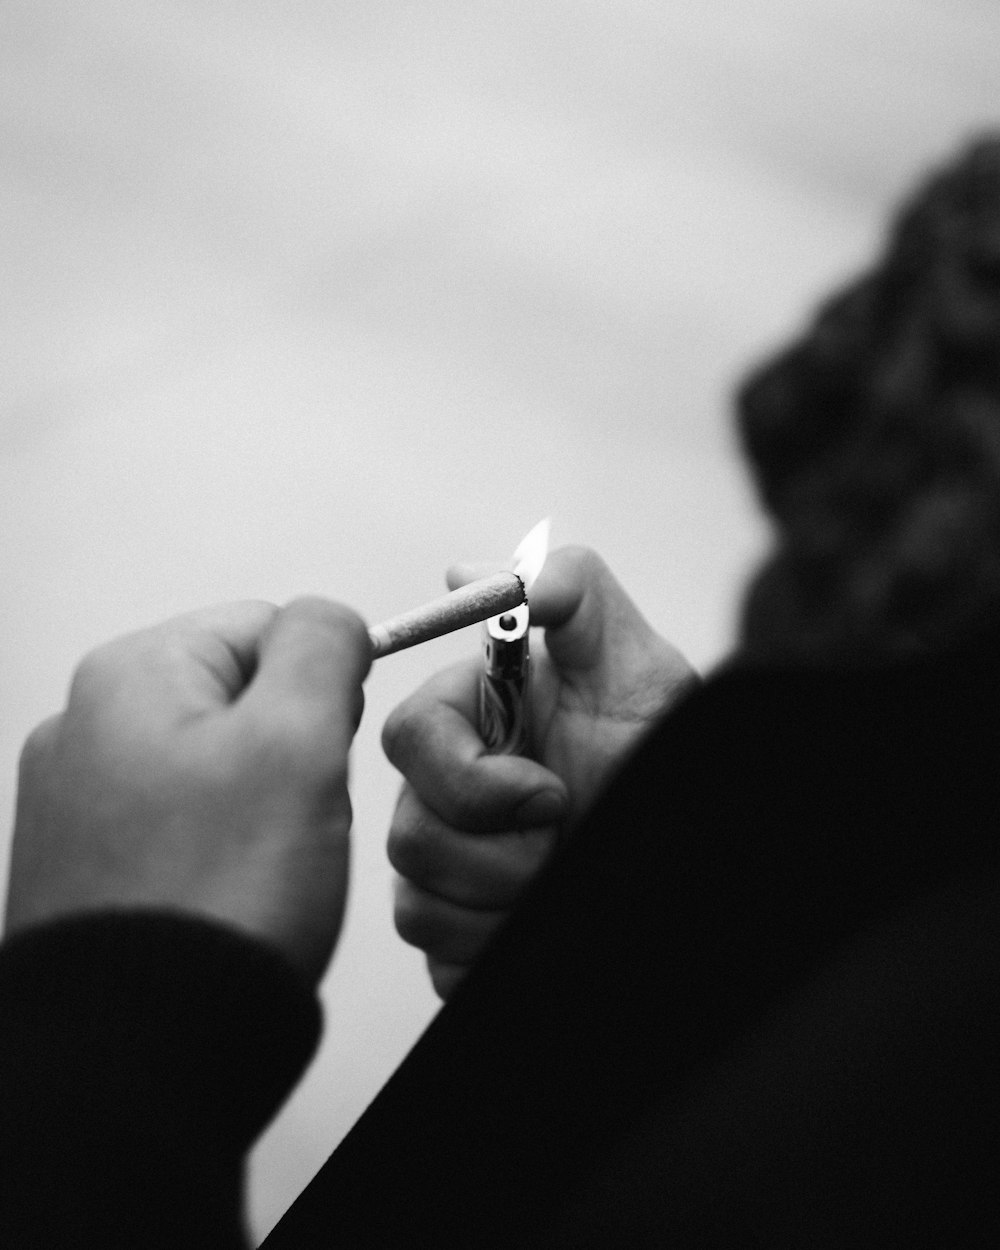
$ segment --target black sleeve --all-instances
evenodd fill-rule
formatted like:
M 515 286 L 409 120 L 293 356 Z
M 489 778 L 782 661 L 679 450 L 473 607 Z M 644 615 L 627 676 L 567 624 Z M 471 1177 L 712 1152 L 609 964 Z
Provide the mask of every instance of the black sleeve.
M 440 1247 L 685 1247 L 921 1247 L 998 1245 L 996 1051 L 998 1011 L 997 790 L 1000 696 L 976 664 L 930 672 L 720 675 L 695 692 L 654 732 L 548 867 L 385 1087 L 265 1242 L 267 1250 L 325 1250 L 334 1234 L 341 1250 Z M 968 1231 L 976 1219 L 993 1239 L 976 1242 Z
M 62 921 L 12 936 L 0 949 L 0 1242 L 8 1250 L 69 1247 L 244 1248 L 242 1193 L 244 1155 L 282 1102 L 315 1050 L 320 1032 L 320 1008 L 314 995 L 276 951 L 220 925 L 175 914 L 122 912 Z

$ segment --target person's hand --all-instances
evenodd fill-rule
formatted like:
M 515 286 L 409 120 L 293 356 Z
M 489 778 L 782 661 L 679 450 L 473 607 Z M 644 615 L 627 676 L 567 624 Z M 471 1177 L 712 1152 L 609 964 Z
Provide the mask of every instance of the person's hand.
M 345 903 L 351 811 L 347 787 L 348 750 L 363 709 L 362 684 L 370 663 L 370 646 L 363 623 L 349 610 L 318 599 L 301 599 L 282 609 L 251 601 L 193 613 L 107 644 L 85 658 L 74 676 L 66 710 L 30 735 L 22 756 L 7 908 L 9 930 L 72 914 L 102 909 L 176 908 L 241 928 L 278 948 L 307 978 L 317 982 L 334 947 Z
M 385 753 L 405 779 L 389 832 L 388 856 L 398 874 L 394 912 L 399 935 L 425 952 L 432 981 L 440 997 L 447 998 L 552 852 L 562 828 L 582 815 L 645 732 L 698 678 L 678 651 L 653 631 L 600 558 L 588 549 L 567 548 L 552 552 L 530 596 L 532 624 L 545 627 L 545 648 L 532 639 L 532 723 L 530 758 L 488 754 L 478 731 L 479 684 L 483 661 L 476 656 L 435 676 L 391 714 L 382 733 Z M 461 566 L 449 571 L 449 585 L 460 585 L 483 571 Z

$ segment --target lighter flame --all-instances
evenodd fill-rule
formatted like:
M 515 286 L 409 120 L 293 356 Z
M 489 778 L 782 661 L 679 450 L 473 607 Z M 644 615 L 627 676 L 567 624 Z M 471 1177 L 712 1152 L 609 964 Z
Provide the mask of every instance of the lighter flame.
M 524 583 L 525 590 L 529 591 L 542 570 L 547 557 L 551 524 L 551 518 L 545 518 L 534 527 L 521 541 L 512 559 L 513 571 Z

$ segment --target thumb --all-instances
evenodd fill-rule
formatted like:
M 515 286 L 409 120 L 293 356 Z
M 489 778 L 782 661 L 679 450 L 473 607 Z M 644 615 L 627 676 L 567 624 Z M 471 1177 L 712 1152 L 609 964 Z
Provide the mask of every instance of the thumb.
M 553 550 L 528 595 L 532 625 L 544 627 L 546 650 L 561 679 L 571 685 L 594 709 L 619 714 L 646 716 L 647 706 L 661 710 L 696 678 L 683 656 L 651 627 L 600 556 L 587 547 L 571 546 Z M 472 565 L 455 565 L 448 573 L 449 586 L 459 585 L 484 571 Z
M 620 665 L 624 652 L 636 649 L 644 651 L 661 641 L 603 560 L 591 549 L 580 547 L 564 547 L 551 554 L 529 596 L 532 624 L 546 628 L 546 646 L 553 661 L 563 673 L 581 675 L 604 668 L 610 661 Z
M 241 710 L 268 726 L 297 735 L 319 734 L 329 747 L 330 736 L 350 738 L 359 724 L 364 704 L 362 684 L 371 664 L 371 646 L 364 622 L 349 608 L 317 597 L 296 599 L 279 611 L 260 643 L 256 672 L 240 703 Z
M 565 674 L 585 673 L 601 665 L 611 650 L 618 656 L 623 645 L 645 645 L 658 638 L 603 560 L 591 549 L 572 545 L 551 552 L 528 596 L 532 625 L 546 628 L 546 646 L 552 659 Z M 469 564 L 456 564 L 447 571 L 448 586 L 453 589 L 495 570 L 491 567 Z

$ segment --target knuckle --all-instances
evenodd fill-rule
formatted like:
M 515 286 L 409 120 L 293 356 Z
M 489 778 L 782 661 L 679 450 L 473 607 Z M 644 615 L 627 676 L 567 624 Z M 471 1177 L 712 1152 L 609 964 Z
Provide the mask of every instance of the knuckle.
M 498 850 L 494 872 L 494 884 L 497 901 L 507 906 L 512 905 L 535 878 L 549 859 L 555 847 L 558 835 L 554 827 L 518 833 L 503 841 Z
M 386 853 L 391 866 L 402 876 L 415 881 L 421 880 L 426 874 L 426 861 L 425 834 L 419 822 L 411 816 L 401 817 L 397 816 L 391 825 L 387 839 Z
M 482 809 L 477 807 L 475 803 L 463 797 L 453 797 L 449 807 L 449 818 L 451 823 L 456 830 L 470 835 L 479 833 L 487 827 L 484 821 L 484 814 Z
M 416 748 L 422 738 L 426 720 L 415 699 L 412 697 L 399 704 L 389 715 L 382 729 L 382 745 L 384 753 L 391 764 L 405 776 L 412 767 Z
M 61 716 L 51 716 L 39 724 L 27 735 L 20 754 L 20 773 L 24 776 L 34 771 L 49 753 L 54 743 L 61 721 Z
M 118 666 L 118 654 L 120 647 L 119 642 L 107 642 L 89 651 L 77 664 L 72 677 L 70 695 L 71 701 L 85 700 L 103 691 L 110 681 Z
M 422 891 L 404 879 L 398 879 L 394 911 L 394 921 L 397 932 L 404 942 L 423 951 L 426 955 L 443 962 L 464 964 L 472 961 L 505 919 L 506 911 L 481 911 L 450 904 Z
M 345 604 L 317 596 L 300 596 L 290 601 L 283 610 L 284 614 L 297 621 L 318 625 L 323 629 L 348 636 L 354 646 L 363 651 L 370 651 L 367 628 L 358 613 Z
M 186 659 L 186 632 L 174 621 L 164 625 L 136 631 L 102 643 L 91 650 L 77 663 L 71 679 L 69 701 L 71 705 L 95 705 L 114 699 L 136 676 L 164 669 Z
M 508 828 L 524 798 L 523 762 L 515 757 L 491 756 L 486 755 L 455 772 L 449 778 L 451 783 L 446 794 L 442 797 L 449 823 L 457 829 L 480 833 L 496 833 Z
M 364 625 L 357 613 L 345 604 L 316 595 L 303 595 L 293 598 L 286 606 L 284 611 L 301 618 L 315 620 L 334 627 L 342 627 L 352 630 L 364 630 Z
M 492 831 L 494 827 L 504 823 L 503 817 L 505 812 L 498 812 L 497 796 L 485 786 L 472 784 L 467 791 L 459 792 L 452 795 L 450 809 L 450 815 L 456 828 L 472 832 L 481 832 Z
M 364 681 L 371 663 L 371 647 L 366 627 L 357 613 L 344 605 L 316 597 L 301 597 L 293 600 L 278 613 L 273 629 L 273 637 L 281 637 L 281 646 L 287 655 L 295 655 L 301 673 L 311 668 L 323 683 L 331 682 L 338 688 Z
M 399 936 L 406 943 L 426 951 L 429 947 L 432 937 L 428 920 L 426 903 L 423 895 L 404 878 L 399 878 L 396 883 L 393 914 L 394 925 Z

